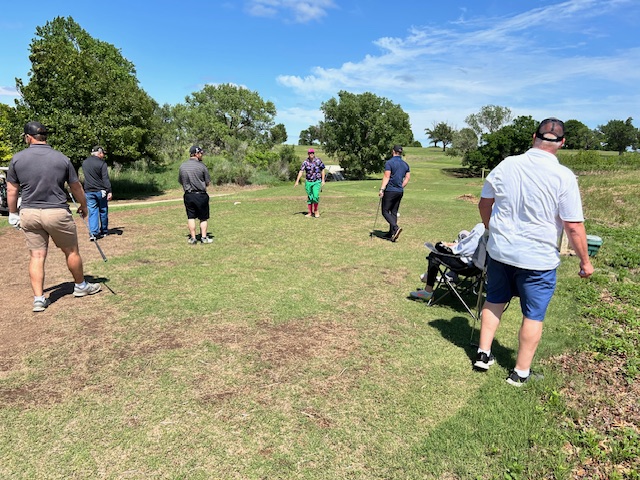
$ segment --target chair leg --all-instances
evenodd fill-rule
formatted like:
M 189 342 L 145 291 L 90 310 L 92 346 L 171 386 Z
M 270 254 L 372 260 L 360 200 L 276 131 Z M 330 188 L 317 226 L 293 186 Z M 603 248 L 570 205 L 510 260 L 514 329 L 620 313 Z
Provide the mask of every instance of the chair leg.
M 473 337 L 477 321 L 480 320 L 480 329 L 482 321 L 481 317 L 484 300 L 484 295 L 483 297 L 484 290 L 485 276 L 483 273 L 478 280 L 478 292 L 476 304 L 475 315 L 471 315 L 474 317 L 474 322 L 471 331 L 470 341 L 470 345 L 477 346 L 473 342 Z

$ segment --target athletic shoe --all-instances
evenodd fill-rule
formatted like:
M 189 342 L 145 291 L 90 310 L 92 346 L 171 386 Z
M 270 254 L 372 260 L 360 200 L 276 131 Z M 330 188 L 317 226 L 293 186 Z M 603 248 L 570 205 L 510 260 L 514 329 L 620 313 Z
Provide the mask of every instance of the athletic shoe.
M 91 242 L 95 242 L 99 237 L 99 235 L 95 235 L 91 234 L 89 238 L 89 239 Z
M 402 231 L 402 228 L 398 228 L 394 233 L 391 238 L 391 240 L 392 242 L 396 242 Z
M 413 298 L 420 299 L 427 301 L 431 300 L 433 296 L 433 292 L 428 292 L 425 290 L 417 290 L 419 291 L 414 291 L 410 292 L 410 296 Z
M 495 363 L 495 358 L 493 354 L 488 355 L 483 352 L 478 352 L 475 361 L 473 365 L 476 369 L 480 369 L 486 371 L 490 368 L 489 367 Z
M 85 287 L 83 288 L 76 285 L 74 288 L 74 297 L 81 297 L 98 293 L 101 289 L 101 285 L 98 283 L 89 283 L 87 282 Z
M 531 370 L 530 373 L 527 377 L 520 377 L 513 369 L 509 375 L 506 379 L 507 383 L 514 386 L 519 387 L 523 386 L 524 384 L 531 380 L 539 380 L 543 378 L 542 374 L 535 373 Z
M 50 304 L 50 300 L 47 298 L 43 299 L 45 300 L 34 300 L 33 305 L 33 312 L 41 312 L 45 310 Z
M 304 215 L 306 216 L 304 217 L 312 217 L 313 215 L 314 214 L 308 213 Z
M 213 243 L 213 239 L 207 236 L 201 238 L 201 242 L 204 244 L 208 244 Z
M 320 214 L 316 212 L 315 215 L 314 213 L 315 218 L 319 218 L 320 216 Z
M 193 245 L 197 244 L 197 239 L 193 237 L 189 237 L 188 242 L 189 244 Z

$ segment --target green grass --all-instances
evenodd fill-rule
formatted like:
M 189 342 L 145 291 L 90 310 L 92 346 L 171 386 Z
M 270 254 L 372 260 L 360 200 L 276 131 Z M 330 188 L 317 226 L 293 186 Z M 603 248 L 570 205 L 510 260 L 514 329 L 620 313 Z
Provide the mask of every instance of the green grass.
M 106 292 L 94 300 L 100 309 L 80 320 L 77 312 L 59 312 L 54 318 L 42 317 L 43 324 L 66 325 L 66 335 L 27 352 L 0 379 L 0 442 L 0 478 L 442 479 L 509 478 L 567 478 L 572 464 L 562 448 L 567 439 L 556 419 L 557 391 L 565 380 L 545 360 L 593 338 L 588 328 L 576 329 L 581 311 L 575 302 L 589 283 L 576 281 L 577 258 L 565 258 L 559 272 L 559 289 L 551 305 L 538 357 L 546 379 L 518 390 L 503 381 L 514 362 L 520 316 L 516 300 L 506 312 L 494 345 L 497 362 L 487 375 L 471 372 L 470 317 L 453 303 L 431 307 L 406 299 L 426 267 L 424 241 L 455 239 L 457 232 L 478 222 L 477 202 L 482 179 L 458 178 L 446 173 L 460 165 L 436 149 L 406 149 L 412 176 L 400 209 L 401 240 L 395 244 L 369 237 L 369 231 L 387 229 L 383 217 L 376 217 L 380 179 L 326 183 L 322 194 L 319 219 L 305 218 L 304 188 L 289 184 L 213 198 L 209 231 L 216 237 L 213 245 L 187 246 L 183 207 L 179 202 L 142 208 L 111 208 L 111 221 L 126 227 L 124 237 L 134 239 L 112 255 L 107 238 L 102 245 L 110 259 L 107 263 L 85 256 L 86 272 L 105 278 L 116 295 Z M 607 237 L 597 259 L 607 259 L 614 242 Z M 588 194 L 585 203 L 587 212 L 606 211 L 606 206 L 594 207 Z M 598 179 L 580 178 L 584 187 L 600 188 Z M 589 224 L 597 233 L 605 225 Z M 0 234 L 7 233 L 3 219 Z

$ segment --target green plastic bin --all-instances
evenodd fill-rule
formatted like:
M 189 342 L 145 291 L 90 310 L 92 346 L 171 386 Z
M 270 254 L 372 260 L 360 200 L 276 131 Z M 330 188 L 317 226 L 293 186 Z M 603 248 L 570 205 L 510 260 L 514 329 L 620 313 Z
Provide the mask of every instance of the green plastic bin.
M 592 235 L 587 235 L 588 252 L 589 256 L 595 256 L 599 250 L 603 242 L 602 238 L 598 236 Z

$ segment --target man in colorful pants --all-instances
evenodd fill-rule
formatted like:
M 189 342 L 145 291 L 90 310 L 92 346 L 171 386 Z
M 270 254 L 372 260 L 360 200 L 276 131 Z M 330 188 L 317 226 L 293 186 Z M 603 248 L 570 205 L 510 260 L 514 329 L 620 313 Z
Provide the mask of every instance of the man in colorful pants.
M 322 187 L 325 183 L 325 166 L 321 159 L 316 157 L 314 149 L 309 149 L 307 158 L 302 164 L 298 175 L 295 182 L 294 187 L 298 185 L 303 173 L 305 173 L 305 187 L 307 194 L 308 213 L 304 216 L 317 218 L 320 216 L 318 212 L 319 195 Z

